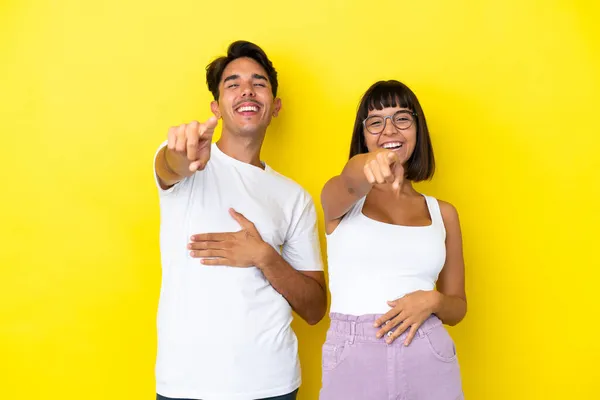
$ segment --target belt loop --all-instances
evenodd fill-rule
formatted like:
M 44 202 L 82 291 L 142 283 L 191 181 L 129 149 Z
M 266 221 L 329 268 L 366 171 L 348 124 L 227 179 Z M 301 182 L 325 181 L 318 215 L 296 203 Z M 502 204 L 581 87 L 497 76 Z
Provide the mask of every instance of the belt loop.
M 350 335 L 349 344 L 354 344 L 354 342 L 356 334 L 356 321 L 351 321 L 350 328 Z

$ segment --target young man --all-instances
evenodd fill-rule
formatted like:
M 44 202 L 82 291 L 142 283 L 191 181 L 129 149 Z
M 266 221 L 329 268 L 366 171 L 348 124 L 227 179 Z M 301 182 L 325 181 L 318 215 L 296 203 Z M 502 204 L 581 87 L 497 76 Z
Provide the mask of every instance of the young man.
M 239 41 L 230 45 L 227 55 L 213 61 L 207 68 L 207 84 L 215 100 L 210 104 L 214 116 L 204 123 L 193 122 L 169 129 L 167 142 L 156 152 L 155 169 L 160 196 L 161 220 L 160 240 L 163 275 L 158 314 L 157 398 L 217 400 L 294 399 L 301 380 L 296 337 L 290 326 L 293 310 L 311 325 L 322 319 L 326 310 L 326 291 L 316 224 L 316 212 L 311 197 L 296 183 L 274 171 L 260 159 L 261 147 L 271 118 L 278 116 L 282 102 L 277 96 L 277 74 L 263 50 L 249 42 Z M 218 119 L 222 119 L 222 136 L 216 144 L 211 141 Z

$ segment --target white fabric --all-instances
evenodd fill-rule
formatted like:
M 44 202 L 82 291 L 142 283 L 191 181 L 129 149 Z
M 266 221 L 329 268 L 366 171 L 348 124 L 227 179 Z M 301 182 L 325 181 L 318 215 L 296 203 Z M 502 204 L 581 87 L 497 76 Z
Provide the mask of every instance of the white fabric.
M 446 254 L 445 239 L 446 233 L 438 202 L 435 198 L 424 195 L 432 221 L 431 225 L 419 227 L 394 225 L 373 220 L 365 216 L 362 211 L 366 196 L 359 200 L 343 218 L 333 233 L 327 236 L 329 287 L 331 295 L 331 312 L 354 315 L 377 314 L 385 314 L 390 308 L 387 302 L 401 297 L 413 291 L 434 289 L 439 274 L 445 262 Z
M 158 313 L 158 350 L 156 366 L 157 392 L 165 397 L 211 400 L 246 400 L 282 395 L 294 391 L 301 383 L 296 337 L 290 326 L 292 316 L 290 304 L 272 287 L 257 267 L 241 268 L 221 266 L 205 266 L 190 256 L 186 247 L 192 234 L 240 231 L 240 226 L 227 212 L 231 206 L 256 225 L 263 239 L 280 252 L 285 260 L 298 270 L 323 270 L 317 230 L 315 207 L 309 194 L 293 181 L 279 174 L 266 165 L 264 170 L 228 157 L 213 143 L 210 162 L 206 168 L 167 190 L 159 189 L 161 216 L 160 244 L 162 267 L 162 282 Z

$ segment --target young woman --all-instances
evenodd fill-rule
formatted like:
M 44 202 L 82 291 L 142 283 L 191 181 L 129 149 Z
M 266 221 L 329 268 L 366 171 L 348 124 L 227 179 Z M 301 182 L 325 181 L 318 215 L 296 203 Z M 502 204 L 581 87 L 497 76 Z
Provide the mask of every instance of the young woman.
M 380 400 L 387 399 L 434 400 L 454 400 L 463 399 L 460 371 L 453 341 L 442 324 L 456 325 L 466 314 L 466 302 L 461 232 L 457 212 L 452 205 L 420 193 L 413 188 L 413 183 L 431 178 L 434 172 L 434 157 L 424 113 L 415 94 L 405 85 L 397 81 L 380 81 L 370 87 L 361 100 L 355 122 L 349 159 L 341 174 L 328 180 L 322 192 L 328 247 L 329 280 L 331 295 L 331 323 L 323 349 L 323 373 L 320 400 Z

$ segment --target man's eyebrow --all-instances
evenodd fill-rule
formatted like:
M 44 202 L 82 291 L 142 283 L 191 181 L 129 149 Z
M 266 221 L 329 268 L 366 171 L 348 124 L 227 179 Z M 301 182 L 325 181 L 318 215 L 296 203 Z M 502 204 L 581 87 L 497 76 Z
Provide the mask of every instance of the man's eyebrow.
M 268 80 L 265 76 L 258 74 L 255 73 L 251 76 L 255 79 L 259 79 L 264 80 L 268 82 Z
M 223 83 L 226 83 L 227 81 L 239 79 L 240 77 L 240 76 L 236 74 L 228 76 L 224 79 Z

